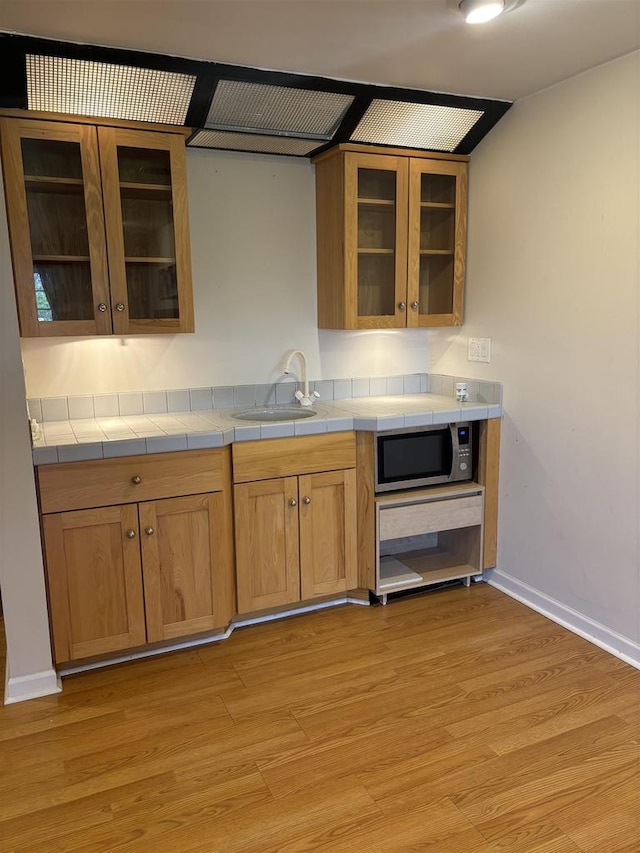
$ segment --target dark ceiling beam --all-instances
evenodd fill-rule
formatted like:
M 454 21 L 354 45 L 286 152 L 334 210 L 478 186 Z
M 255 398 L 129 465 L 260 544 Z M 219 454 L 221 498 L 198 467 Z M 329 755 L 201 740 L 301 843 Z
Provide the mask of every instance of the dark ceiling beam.
M 480 111 L 484 114 L 459 144 L 453 153 L 468 155 L 511 106 L 511 102 L 388 86 L 383 86 L 280 71 L 274 71 L 131 50 L 67 42 L 4 33 L 0 35 L 0 54 L 3 60 L 3 73 L 0 77 L 0 107 L 27 109 L 26 54 L 46 55 L 193 75 L 196 81 L 185 122 L 187 127 L 204 128 L 218 80 L 230 80 L 282 87 L 351 95 L 354 99 L 330 142 L 319 141 L 315 153 L 340 142 L 348 142 L 373 99 L 452 107 Z

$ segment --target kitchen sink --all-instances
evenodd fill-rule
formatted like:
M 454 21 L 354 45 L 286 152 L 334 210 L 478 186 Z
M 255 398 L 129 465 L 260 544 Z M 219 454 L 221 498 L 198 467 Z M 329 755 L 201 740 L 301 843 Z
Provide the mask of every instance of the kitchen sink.
M 280 422 L 305 419 L 316 416 L 317 412 L 309 409 L 296 406 L 267 406 L 265 407 L 255 406 L 232 414 L 232 418 L 244 421 L 267 422 Z

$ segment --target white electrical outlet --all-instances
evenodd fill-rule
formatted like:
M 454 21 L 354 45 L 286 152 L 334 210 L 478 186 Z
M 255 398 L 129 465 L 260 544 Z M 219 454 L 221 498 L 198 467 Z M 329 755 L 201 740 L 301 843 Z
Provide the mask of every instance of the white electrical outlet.
M 468 361 L 490 363 L 491 359 L 491 338 L 478 338 L 470 337 L 468 340 Z

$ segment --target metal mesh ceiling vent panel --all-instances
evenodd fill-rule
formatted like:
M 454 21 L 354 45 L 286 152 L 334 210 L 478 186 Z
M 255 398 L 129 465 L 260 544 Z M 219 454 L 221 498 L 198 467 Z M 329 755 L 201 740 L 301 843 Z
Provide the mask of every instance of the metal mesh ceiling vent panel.
M 352 141 L 430 149 L 442 151 L 453 152 L 471 129 L 483 115 L 483 111 L 434 105 L 382 100 L 374 99 L 350 138 Z
M 321 144 L 318 140 L 285 137 L 211 130 L 202 130 L 195 133 L 187 144 L 192 147 L 202 147 L 262 153 L 302 156 L 306 156 Z
M 283 134 L 313 137 L 327 141 L 332 138 L 347 110 L 355 99 L 352 95 L 261 84 L 239 81 L 221 80 L 217 86 L 205 126 L 210 128 L 259 131 L 264 133 Z
M 193 75 L 91 61 L 48 56 L 26 55 L 28 109 L 169 124 L 184 124 L 196 80 Z

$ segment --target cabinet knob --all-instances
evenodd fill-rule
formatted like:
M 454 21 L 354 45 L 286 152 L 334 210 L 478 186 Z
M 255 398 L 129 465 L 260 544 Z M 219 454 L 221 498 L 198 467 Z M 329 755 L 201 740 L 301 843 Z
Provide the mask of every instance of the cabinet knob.
M 153 535 L 155 532 L 154 528 L 150 526 L 146 526 L 148 527 L 145 527 L 145 533 L 149 536 Z
M 416 312 L 419 308 L 419 302 L 417 301 L 413 301 L 411 304 L 412 309 Z
M 134 529 L 130 529 L 126 531 L 126 535 L 129 539 L 133 539 L 136 537 L 136 533 Z
M 398 308 L 401 310 L 399 311 L 405 311 L 406 307 L 406 302 L 402 301 L 398 304 Z
M 311 499 L 309 496 L 305 496 L 304 498 L 303 496 L 303 503 L 307 505 L 311 503 Z
M 131 479 L 131 481 L 134 485 L 138 485 L 142 482 L 142 478 L 138 475 L 134 475 Z
M 289 505 L 293 507 L 297 506 L 297 500 L 293 498 L 292 497 L 289 501 Z
M 97 304 L 97 310 L 102 313 L 103 313 L 107 311 L 107 305 L 102 302 Z
M 115 307 L 118 312 L 122 312 L 125 310 L 125 306 L 123 302 L 120 302 L 116 303 Z

